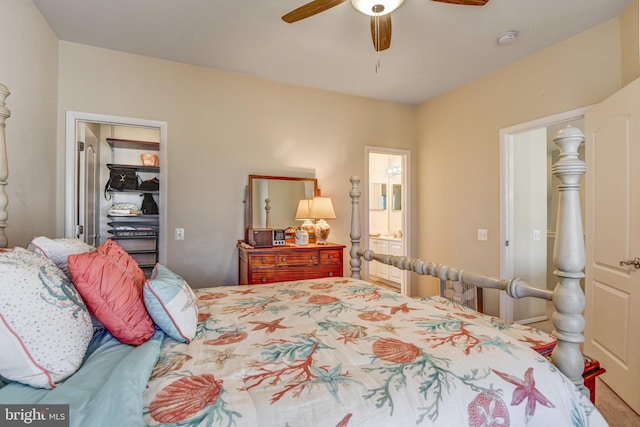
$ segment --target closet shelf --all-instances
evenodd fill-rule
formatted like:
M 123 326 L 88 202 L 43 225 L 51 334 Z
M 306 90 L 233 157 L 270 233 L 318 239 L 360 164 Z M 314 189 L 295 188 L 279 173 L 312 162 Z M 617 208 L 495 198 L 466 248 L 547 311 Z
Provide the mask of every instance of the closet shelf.
M 158 214 L 123 216 L 107 214 L 109 228 L 108 232 L 111 236 L 138 264 L 148 279 L 159 257 L 159 250 L 160 218 Z M 124 168 L 134 169 L 137 173 L 159 174 L 160 170 L 158 166 L 157 155 L 153 154 L 155 166 L 148 166 L 145 157 L 149 151 L 160 152 L 160 144 L 156 142 L 124 139 L 105 138 L 111 150 L 111 163 L 106 163 L 107 169 Z M 114 202 L 121 196 L 125 199 L 130 201 L 132 195 L 153 195 L 154 199 L 161 193 L 157 190 L 153 191 L 137 189 L 135 190 L 105 190 L 114 197 Z M 133 164 L 139 155 L 142 164 Z M 132 152 L 126 150 L 138 150 L 143 153 Z M 116 158 L 120 159 L 124 164 L 116 162 Z M 145 180 L 139 177 L 140 181 Z
M 146 172 L 159 173 L 160 169 L 159 167 L 155 166 L 132 165 L 130 164 L 120 164 L 108 163 L 107 166 L 109 169 L 116 168 L 125 168 L 134 169 L 137 171 L 142 172 Z
M 112 149 L 117 148 L 132 149 L 136 149 L 158 151 L 160 150 L 160 144 L 157 142 L 134 140 L 121 139 L 111 138 L 106 138 L 107 142 Z
M 152 194 L 156 194 L 154 195 L 160 194 L 158 190 L 153 191 L 147 190 L 142 190 L 138 189 L 132 190 L 116 190 L 110 189 L 106 191 L 108 193 L 123 194 L 127 193 L 132 194 L 141 194 L 145 193 Z

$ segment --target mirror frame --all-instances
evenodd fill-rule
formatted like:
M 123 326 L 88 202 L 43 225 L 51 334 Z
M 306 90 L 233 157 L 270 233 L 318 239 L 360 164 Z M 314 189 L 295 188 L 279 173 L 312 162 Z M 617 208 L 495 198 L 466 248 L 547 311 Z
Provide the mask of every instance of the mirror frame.
M 317 178 L 292 177 L 284 176 L 255 175 L 254 175 L 249 175 L 247 210 L 247 224 L 245 228 L 245 231 L 253 227 L 253 211 L 254 185 L 254 180 L 260 179 L 273 180 L 296 181 L 309 182 L 313 183 L 313 190 L 314 196 L 320 195 L 319 194 Z M 272 200 L 272 206 L 276 205 Z M 289 224 L 290 227 L 295 224 Z M 258 229 L 263 227 L 254 227 Z

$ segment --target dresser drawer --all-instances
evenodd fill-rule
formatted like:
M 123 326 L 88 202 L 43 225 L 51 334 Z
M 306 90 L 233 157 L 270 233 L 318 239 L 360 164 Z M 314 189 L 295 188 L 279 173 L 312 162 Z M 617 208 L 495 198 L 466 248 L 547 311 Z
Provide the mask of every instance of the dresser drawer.
M 267 268 L 271 268 L 275 267 L 276 263 L 276 258 L 275 254 L 255 254 L 250 257 L 250 267 L 253 269 Z
M 271 269 L 259 270 L 257 269 L 250 272 L 248 276 L 248 284 L 263 284 L 276 282 L 282 280 L 278 274 L 275 269 Z
M 303 266 L 293 267 L 279 267 L 275 269 L 255 270 L 250 273 L 248 283 L 255 284 L 279 282 L 321 278 L 326 277 L 342 277 L 343 273 L 341 265 L 328 265 L 326 266 L 319 266 L 307 267 Z
M 291 251 L 277 254 L 277 263 L 278 267 L 289 266 L 298 266 L 315 265 L 319 263 L 319 255 L 318 251 Z
M 325 265 L 336 264 L 342 264 L 342 250 L 325 250 L 320 253 L 320 264 Z
M 327 265 L 321 266 L 314 272 L 313 277 L 308 277 L 311 278 L 334 277 L 342 277 L 344 272 L 343 273 L 343 268 L 342 264 L 335 264 L 333 265 Z

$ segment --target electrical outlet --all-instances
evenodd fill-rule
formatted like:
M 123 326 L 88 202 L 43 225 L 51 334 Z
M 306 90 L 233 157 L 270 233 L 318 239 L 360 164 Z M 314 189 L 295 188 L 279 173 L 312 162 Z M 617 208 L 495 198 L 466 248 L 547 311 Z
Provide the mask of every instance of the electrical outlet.
M 488 239 L 488 230 L 486 229 L 478 229 L 477 234 L 478 232 L 478 240 L 481 241 L 487 241 Z
M 541 230 L 537 229 L 535 230 L 533 230 L 533 239 L 534 241 L 538 241 L 541 240 Z
M 175 228 L 174 239 L 177 240 L 184 240 L 184 229 L 182 228 Z

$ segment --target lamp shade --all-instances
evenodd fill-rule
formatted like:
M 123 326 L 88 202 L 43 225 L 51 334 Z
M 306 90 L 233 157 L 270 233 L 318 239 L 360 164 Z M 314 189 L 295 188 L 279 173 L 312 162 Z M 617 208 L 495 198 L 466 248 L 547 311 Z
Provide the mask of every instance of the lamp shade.
M 314 197 L 310 206 L 310 213 L 309 217 L 315 219 L 335 219 L 336 217 L 332 202 L 329 197 Z
M 310 213 L 310 211 L 311 199 L 301 199 L 299 202 L 295 216 L 296 221 L 297 220 L 302 220 L 309 219 L 311 218 Z

